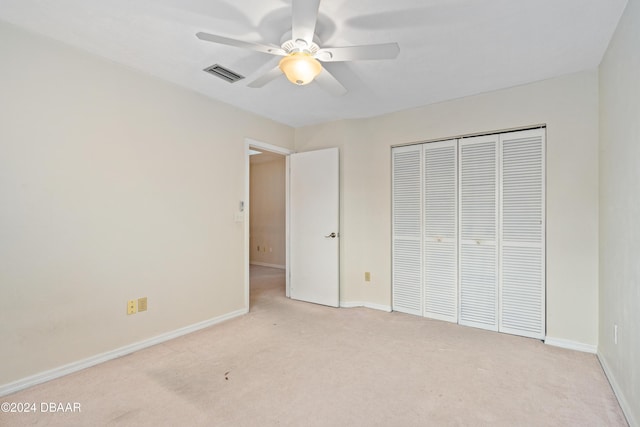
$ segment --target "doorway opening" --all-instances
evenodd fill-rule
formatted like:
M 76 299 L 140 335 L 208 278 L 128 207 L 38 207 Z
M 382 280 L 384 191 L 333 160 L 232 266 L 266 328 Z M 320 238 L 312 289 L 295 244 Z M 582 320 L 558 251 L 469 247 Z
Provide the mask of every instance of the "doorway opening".
M 288 156 L 293 151 L 252 140 L 245 140 L 246 155 L 245 220 L 245 260 L 246 264 L 245 281 L 246 306 L 249 310 L 252 303 L 251 290 L 252 283 L 269 284 L 268 291 L 281 292 L 288 296 L 288 228 L 287 223 L 288 201 L 288 176 L 287 172 Z M 259 291 L 265 291 L 262 287 Z

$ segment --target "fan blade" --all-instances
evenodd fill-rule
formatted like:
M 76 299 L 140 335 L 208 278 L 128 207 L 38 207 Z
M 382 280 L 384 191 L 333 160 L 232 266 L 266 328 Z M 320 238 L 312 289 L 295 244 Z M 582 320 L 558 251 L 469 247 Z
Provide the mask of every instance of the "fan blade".
M 253 88 L 260 88 L 279 77 L 283 73 L 277 65 L 276 67 L 254 80 L 246 86 Z
M 250 49 L 256 51 L 275 55 L 286 56 L 287 54 L 284 50 L 277 46 L 273 45 L 267 45 L 233 39 L 211 34 L 199 32 L 196 35 L 199 39 L 211 42 L 236 47 Z
M 334 96 L 341 96 L 347 93 L 347 89 L 327 70 L 324 67 L 321 72 L 314 80 L 325 90 Z
M 329 48 L 320 49 L 314 56 L 319 60 L 325 62 L 349 61 L 356 60 L 370 60 L 393 59 L 397 57 L 399 53 L 399 47 L 397 43 L 387 43 L 383 44 L 356 46 Z
M 318 15 L 320 0 L 293 0 L 292 5 L 292 38 L 294 41 L 299 40 L 305 40 L 308 44 L 312 43 Z

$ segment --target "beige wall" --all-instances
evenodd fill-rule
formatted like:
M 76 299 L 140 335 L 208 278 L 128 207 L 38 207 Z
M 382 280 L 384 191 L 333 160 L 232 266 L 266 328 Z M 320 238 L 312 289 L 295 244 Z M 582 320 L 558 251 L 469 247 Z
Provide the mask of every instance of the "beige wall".
M 285 268 L 286 254 L 285 247 L 286 237 L 285 220 L 286 216 L 285 166 L 285 156 L 281 158 L 265 162 L 252 163 L 250 169 L 250 263 Z
M 342 302 L 363 301 L 385 306 L 391 305 L 391 260 L 390 153 L 392 145 L 444 138 L 465 134 L 542 124 L 547 124 L 547 336 L 557 339 L 594 346 L 598 343 L 598 79 L 597 69 L 559 78 L 368 119 L 336 122 L 296 129 L 296 150 L 301 151 L 337 146 L 341 149 L 341 297 Z M 372 280 L 369 285 L 362 279 L 365 271 L 372 272 Z
M 0 218 L 0 385 L 244 308 L 243 225 L 234 221 L 240 200 L 244 199 L 244 138 L 248 137 L 289 148 L 293 146 L 293 129 L 211 100 L 160 80 L 0 23 Z M 125 314 L 126 300 L 147 296 L 149 311 L 131 316 Z
M 600 240 L 600 331 L 599 354 L 621 403 L 632 426 L 640 426 L 640 1 L 630 0 L 600 68 Z M 618 344 L 614 344 L 614 324 L 618 325 Z

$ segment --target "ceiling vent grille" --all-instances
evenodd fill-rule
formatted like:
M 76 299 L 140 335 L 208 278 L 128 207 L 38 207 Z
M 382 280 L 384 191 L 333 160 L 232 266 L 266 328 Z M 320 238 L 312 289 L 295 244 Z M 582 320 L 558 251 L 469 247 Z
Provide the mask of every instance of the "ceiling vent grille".
M 211 66 L 204 69 L 204 71 L 208 73 L 218 77 L 230 83 L 232 83 L 245 78 L 241 75 L 222 66 L 218 64 L 215 64 Z

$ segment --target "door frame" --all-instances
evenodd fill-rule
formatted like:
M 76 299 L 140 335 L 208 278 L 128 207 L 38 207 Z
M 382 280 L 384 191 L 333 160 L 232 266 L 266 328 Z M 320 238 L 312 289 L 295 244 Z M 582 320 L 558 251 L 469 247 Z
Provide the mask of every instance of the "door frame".
M 249 138 L 245 138 L 244 143 L 245 168 L 244 199 L 242 202 L 244 206 L 243 216 L 244 220 L 244 277 L 245 307 L 248 312 L 250 309 L 250 206 L 250 162 L 249 149 L 251 147 L 285 156 L 285 251 L 286 255 L 285 260 L 285 276 L 286 284 L 285 293 L 288 298 L 290 294 L 290 287 L 289 272 L 290 264 L 289 259 L 290 255 L 289 240 L 289 223 L 290 213 L 289 190 L 290 185 L 289 178 L 289 155 L 294 153 L 295 151 Z

